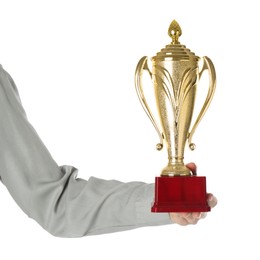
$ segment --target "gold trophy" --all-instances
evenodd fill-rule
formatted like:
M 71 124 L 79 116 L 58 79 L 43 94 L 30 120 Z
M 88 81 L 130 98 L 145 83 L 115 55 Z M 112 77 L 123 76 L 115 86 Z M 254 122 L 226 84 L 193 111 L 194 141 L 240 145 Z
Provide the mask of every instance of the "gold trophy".
M 206 197 L 206 177 L 194 176 L 183 162 L 185 145 L 187 140 L 191 150 L 195 150 L 195 145 L 192 141 L 192 137 L 198 125 L 206 111 L 212 99 L 215 90 L 216 82 L 216 76 L 214 66 L 210 59 L 207 57 L 200 58 L 179 42 L 182 31 L 178 23 L 174 20 L 170 25 L 168 31 L 169 36 L 172 38 L 172 42 L 155 55 L 152 59 L 152 69 L 150 70 L 148 66 L 148 58 L 144 57 L 140 60 L 137 66 L 135 76 L 135 83 L 137 94 L 144 109 L 154 126 L 160 138 L 160 143 L 157 144 L 157 150 L 161 150 L 165 144 L 168 154 L 168 163 L 166 167 L 162 169 L 161 176 L 155 178 L 155 201 L 151 212 L 201 212 L 210 210 Z M 204 71 L 208 70 L 209 80 L 209 87 L 206 99 L 199 114 L 192 127 L 191 124 L 196 96 L 197 85 Z M 143 71 L 148 71 L 153 83 L 154 92 L 160 125 L 156 120 L 145 98 L 142 81 Z M 199 62 L 203 63 L 199 67 Z

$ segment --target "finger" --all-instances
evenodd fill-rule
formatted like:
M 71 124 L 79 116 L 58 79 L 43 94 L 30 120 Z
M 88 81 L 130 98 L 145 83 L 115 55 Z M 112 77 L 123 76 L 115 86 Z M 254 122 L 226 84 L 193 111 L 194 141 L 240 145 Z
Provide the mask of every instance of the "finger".
M 190 217 L 186 218 L 186 221 L 190 224 L 194 225 L 198 223 L 199 219 L 195 218 L 192 217 L 192 216 L 188 216 Z
M 195 224 L 199 221 L 200 217 L 200 212 L 187 212 L 185 213 L 180 213 L 180 216 L 186 220 L 189 224 Z
M 193 218 L 196 219 L 200 219 L 202 215 L 202 213 L 200 212 L 195 212 L 191 213 Z
M 186 226 L 190 224 L 188 220 L 184 218 L 178 217 L 177 222 L 178 224 L 182 226 Z
M 202 212 L 201 214 L 201 218 L 199 219 L 204 219 L 207 215 L 207 213 L 206 212 Z
M 212 208 L 214 208 L 217 204 L 217 199 L 213 194 L 209 193 L 208 195 L 207 193 L 207 199 L 208 205 Z
M 179 213 L 179 217 L 181 217 L 187 219 L 192 219 L 190 218 L 195 219 L 200 219 L 201 215 L 201 212 L 181 212 L 183 213 Z
M 191 163 L 186 164 L 186 167 L 190 169 L 192 171 L 193 175 L 197 175 L 197 167 L 195 163 L 191 162 Z
M 181 214 L 177 213 L 170 213 L 170 217 L 172 222 L 178 224 L 182 226 L 185 226 L 189 224 L 189 223 L 186 219 L 179 215 Z
M 205 212 L 194 212 L 192 213 L 193 217 L 194 218 L 195 218 L 199 220 L 200 219 L 204 219 L 207 215 L 207 213 Z
M 180 212 L 176 214 L 181 218 L 185 218 L 186 220 L 186 218 L 191 217 L 189 216 L 193 213 L 189 212 Z

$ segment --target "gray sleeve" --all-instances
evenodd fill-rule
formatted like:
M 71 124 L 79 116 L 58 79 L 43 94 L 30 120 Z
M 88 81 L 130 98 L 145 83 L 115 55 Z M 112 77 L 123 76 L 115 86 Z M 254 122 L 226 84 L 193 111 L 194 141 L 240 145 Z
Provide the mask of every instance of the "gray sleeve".
M 34 129 L 28 121 L 20 100 L 17 88 L 10 75 L 0 66 L 0 178 L 16 202 L 27 215 L 37 221 L 42 227 L 55 236 L 66 237 L 75 237 L 121 231 L 144 226 L 161 225 L 171 223 L 168 214 L 150 212 L 151 203 L 153 199 L 153 193 L 154 185 L 140 182 L 123 183 L 115 180 L 103 180 L 91 176 L 88 181 L 77 178 L 77 169 L 71 166 L 65 166 L 59 167 L 53 159 Z

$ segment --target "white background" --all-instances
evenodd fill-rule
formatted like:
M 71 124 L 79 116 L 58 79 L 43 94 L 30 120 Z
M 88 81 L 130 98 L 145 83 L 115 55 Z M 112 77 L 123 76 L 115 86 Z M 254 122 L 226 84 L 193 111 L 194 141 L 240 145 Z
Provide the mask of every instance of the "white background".
M 194 152 L 185 151 L 186 162 L 195 161 L 198 166 L 198 174 L 207 177 L 208 191 L 218 196 L 219 204 L 207 217 L 195 226 L 182 227 L 176 225 L 144 228 L 118 233 L 74 239 L 62 239 L 51 236 L 19 209 L 4 186 L 0 186 L 0 231 L 1 259 L 142 259 L 231 259 L 259 259 L 259 188 L 258 149 L 260 145 L 258 120 L 259 102 L 259 48 L 260 44 L 259 31 L 260 18 L 257 1 L 176 1 L 172 0 L 126 1 L 114 0 L 78 1 L 0 0 L 0 62 L 13 77 L 19 89 L 22 100 L 29 119 L 59 165 L 66 164 L 79 168 L 79 177 L 87 179 L 92 175 L 100 178 L 152 182 L 166 162 L 166 152 L 156 152 L 157 134 L 141 107 L 134 88 L 134 73 L 137 62 L 143 55 L 152 56 L 170 42 L 167 32 L 170 22 L 175 18 L 180 24 L 184 33 L 179 40 L 199 56 L 209 56 L 215 64 L 217 75 L 217 90 L 214 98 L 194 137 L 197 148 Z

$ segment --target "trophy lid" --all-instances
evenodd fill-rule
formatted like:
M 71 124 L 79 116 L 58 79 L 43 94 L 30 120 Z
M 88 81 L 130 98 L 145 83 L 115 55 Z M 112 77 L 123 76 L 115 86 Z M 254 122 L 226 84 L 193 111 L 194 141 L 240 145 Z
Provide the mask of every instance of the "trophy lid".
M 152 56 L 152 60 L 156 60 L 161 61 L 166 60 L 181 61 L 189 61 L 193 60 L 198 61 L 199 57 L 194 54 L 194 53 L 189 50 L 191 49 L 187 49 L 185 45 L 180 44 L 179 39 L 179 38 L 182 34 L 182 32 L 181 28 L 177 22 L 176 20 L 173 20 L 169 27 L 168 31 L 168 35 L 172 38 L 172 42 L 164 48 L 153 57 Z

